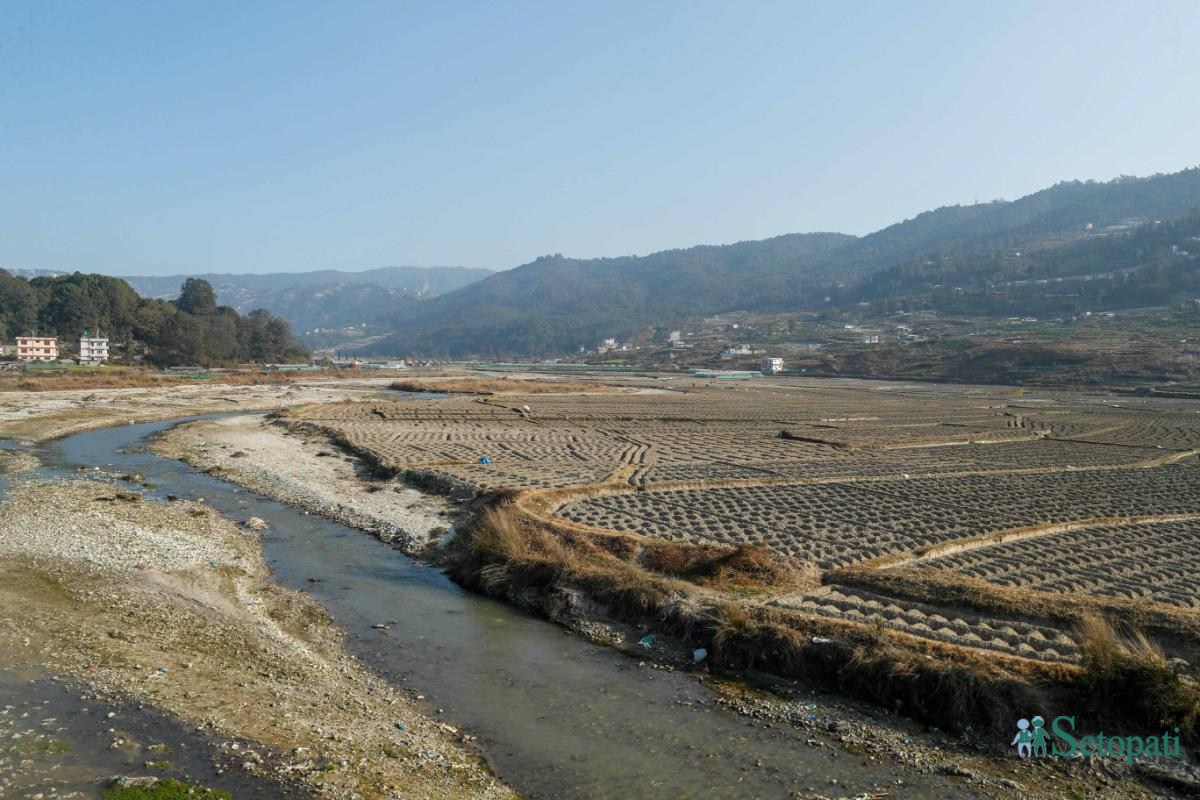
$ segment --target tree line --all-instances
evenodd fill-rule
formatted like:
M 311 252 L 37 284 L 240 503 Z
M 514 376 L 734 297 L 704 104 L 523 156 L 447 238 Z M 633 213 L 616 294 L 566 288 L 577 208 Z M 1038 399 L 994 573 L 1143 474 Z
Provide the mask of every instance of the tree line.
M 78 273 L 27 280 L 0 269 L 0 332 L 6 341 L 32 333 L 60 337 L 60 345 L 70 345 L 85 331 L 109 337 L 114 360 L 134 362 L 142 361 L 158 366 L 198 365 L 215 366 L 246 362 L 280 363 L 306 359 L 309 351 L 295 340 L 287 323 L 261 308 L 242 316 L 230 306 L 218 305 L 212 285 L 201 279 L 186 279 L 176 300 L 142 298 L 123 280 L 103 275 Z

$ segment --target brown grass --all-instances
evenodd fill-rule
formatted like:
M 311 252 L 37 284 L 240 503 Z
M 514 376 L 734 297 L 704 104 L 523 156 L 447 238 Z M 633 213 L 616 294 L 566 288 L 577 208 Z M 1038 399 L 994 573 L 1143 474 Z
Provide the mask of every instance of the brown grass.
M 489 395 L 499 393 L 541 394 L 552 393 L 595 392 L 611 391 L 610 387 L 597 383 L 523 379 L 501 377 L 484 379 L 480 378 L 454 378 L 433 380 L 423 379 L 406 379 L 393 382 L 390 388 L 398 391 L 413 392 L 435 392 L 477 394 Z
M 32 376 L 21 373 L 0 376 L 0 391 L 50 391 L 119 388 L 144 388 L 195 384 L 214 385 L 274 385 L 316 380 L 324 380 L 335 377 L 345 377 L 346 373 L 333 370 L 299 373 L 264 373 L 257 371 L 244 371 L 216 374 L 209 378 L 199 378 L 193 375 L 175 375 L 147 370 L 131 368 L 127 370 L 108 370 L 100 372 L 65 372 L 58 374 L 39 374 Z M 370 377 L 381 377 L 372 373 L 362 373 Z
M 798 570 L 788 561 L 754 545 L 740 544 L 731 549 L 723 546 L 649 541 L 641 547 L 636 561 L 646 569 L 674 577 L 682 578 L 701 585 L 750 590 L 787 585 L 797 588 L 819 585 L 819 572 L 812 564 L 808 570 Z
M 1095 722 L 1170 729 L 1177 728 L 1182 739 L 1190 743 L 1200 741 L 1200 686 L 1174 671 L 1159 646 L 1138 629 L 1129 629 L 1122 633 L 1098 615 L 1087 615 L 1080 621 L 1077 634 L 1082 652 L 1081 661 L 1083 673 L 1075 688 L 1075 702 Z

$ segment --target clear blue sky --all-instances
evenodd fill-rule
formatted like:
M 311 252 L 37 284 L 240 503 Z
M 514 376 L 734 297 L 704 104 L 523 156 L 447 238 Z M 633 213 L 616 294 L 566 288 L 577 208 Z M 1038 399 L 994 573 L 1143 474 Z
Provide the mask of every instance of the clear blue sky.
M 816 230 L 865 233 L 938 205 L 1019 196 L 1064 179 L 1175 171 L 1200 162 L 1200 6 L 1195 2 L 772 2 L 308 2 L 0 2 L 0 266 L 137 274 L 369 268 L 392 264 L 510 267 L 551 251 L 577 256 L 618 255 Z

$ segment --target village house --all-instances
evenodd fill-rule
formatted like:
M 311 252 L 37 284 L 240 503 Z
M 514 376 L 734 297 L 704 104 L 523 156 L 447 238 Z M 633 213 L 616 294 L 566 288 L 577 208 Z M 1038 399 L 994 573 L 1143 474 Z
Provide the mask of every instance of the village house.
M 58 359 L 58 347 L 57 338 L 53 337 L 26 336 L 21 337 L 15 337 L 17 360 L 22 362 L 45 361 L 54 361 Z
M 85 330 L 80 340 L 78 363 L 83 364 L 100 364 L 106 362 L 109 358 L 109 341 L 107 337 L 89 336 Z

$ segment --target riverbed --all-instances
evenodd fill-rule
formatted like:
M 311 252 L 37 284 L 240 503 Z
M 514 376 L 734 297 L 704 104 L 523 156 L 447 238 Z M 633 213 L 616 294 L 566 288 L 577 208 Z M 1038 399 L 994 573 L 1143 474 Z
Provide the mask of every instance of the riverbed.
M 257 516 L 270 525 L 261 542 L 276 581 L 310 592 L 348 633 L 346 645 L 372 667 L 422 700 L 431 714 L 467 734 L 499 777 L 526 797 L 787 797 L 809 794 L 837 797 L 884 792 L 891 798 L 988 797 L 948 776 L 928 775 L 849 752 L 834 739 L 785 725 L 768 726 L 720 707 L 698 673 L 661 670 L 456 586 L 439 571 L 349 527 L 275 503 L 147 451 L 142 440 L 174 424 L 177 420 L 119 427 L 79 434 L 39 447 L 42 476 L 78 475 L 80 466 L 144 475 L 147 499 L 165 500 L 168 495 L 200 501 L 235 521 Z M 834 701 L 814 693 L 812 706 Z

